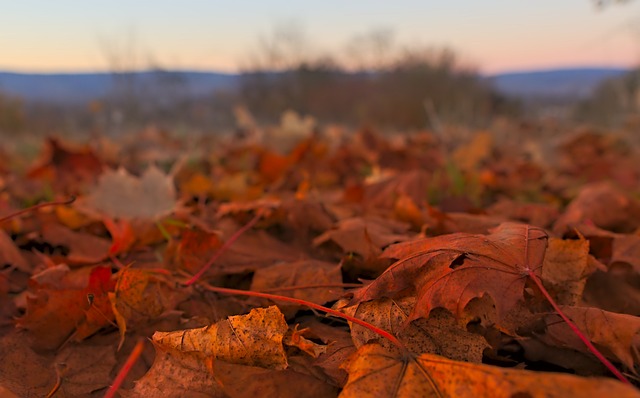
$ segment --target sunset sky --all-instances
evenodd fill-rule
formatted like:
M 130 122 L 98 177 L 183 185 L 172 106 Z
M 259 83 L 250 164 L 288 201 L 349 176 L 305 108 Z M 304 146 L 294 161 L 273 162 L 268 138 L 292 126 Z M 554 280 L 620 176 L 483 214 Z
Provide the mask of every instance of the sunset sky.
M 129 62 L 140 68 L 148 67 L 151 62 L 169 68 L 236 71 L 257 47 L 258 38 L 268 36 L 276 26 L 295 23 L 305 32 L 311 51 L 336 53 L 348 57 L 347 45 L 351 39 L 376 29 L 392 30 L 397 45 L 447 46 L 455 50 L 464 60 L 478 66 L 483 73 L 575 66 L 631 66 L 640 64 L 640 0 L 598 10 L 591 0 L 542 1 L 538 0 L 452 0 L 448 1 L 424 0 L 327 0 L 320 2 L 269 1 L 139 0 L 125 1 L 21 0 L 3 2 L 0 8 L 0 70 L 42 72 L 109 70 L 108 54 L 126 53 L 128 47 L 135 59 Z

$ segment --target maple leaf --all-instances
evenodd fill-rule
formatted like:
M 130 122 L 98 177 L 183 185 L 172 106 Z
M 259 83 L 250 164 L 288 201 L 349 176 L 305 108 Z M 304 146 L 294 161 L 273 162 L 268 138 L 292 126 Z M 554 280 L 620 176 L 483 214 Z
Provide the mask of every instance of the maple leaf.
M 110 374 L 116 364 L 115 351 L 112 345 L 101 346 L 87 345 L 74 345 L 72 346 L 66 346 L 57 356 L 55 360 L 55 364 L 58 368 L 57 372 L 64 378 L 57 395 L 64 396 L 88 396 L 109 386 L 110 382 Z
M 47 140 L 40 158 L 32 167 L 28 172 L 27 177 L 35 179 L 41 179 L 50 181 L 54 186 L 63 189 L 67 189 L 80 182 L 89 182 L 94 180 L 102 171 L 104 167 L 104 162 L 95 155 L 92 149 L 87 146 L 75 148 L 71 145 L 63 143 L 58 139 L 50 137 Z
M 83 203 L 78 202 L 77 207 L 90 214 L 96 213 L 100 216 L 129 219 L 138 218 L 155 220 L 167 215 L 176 209 L 177 204 L 175 188 L 171 177 L 164 174 L 157 167 L 149 167 L 139 178 L 131 175 L 125 169 L 121 168 L 116 171 L 109 170 L 103 173 L 100 177 L 97 184 Z
M 76 264 L 87 264 L 96 263 L 106 258 L 109 250 L 110 244 L 107 240 L 87 233 L 77 232 L 60 225 L 50 223 L 42 226 L 41 234 L 43 239 L 48 243 L 55 246 L 62 246 L 68 248 L 68 254 L 60 259 L 69 265 Z
M 55 349 L 68 339 L 79 341 L 93 334 L 113 322 L 113 315 L 107 293 L 113 290 L 114 283 L 111 279 L 111 271 L 109 267 L 98 266 L 92 269 L 84 288 L 75 287 L 63 279 L 59 286 L 52 286 L 48 284 L 41 285 L 34 281 L 36 288 L 35 295 L 27 298 L 27 313 L 16 321 L 18 326 L 29 331 L 33 340 L 34 346 L 43 349 Z
M 554 226 L 554 232 L 561 234 L 571 227 L 585 221 L 602 228 L 618 232 L 631 232 L 640 226 L 640 202 L 628 193 L 618 188 L 609 182 L 600 182 L 583 186 L 576 198 L 569 204 L 564 213 L 556 222 Z
M 639 363 L 638 351 L 640 344 L 638 338 L 640 334 L 640 318 L 632 315 L 614 313 L 591 307 L 561 306 L 563 312 L 569 316 L 572 320 L 589 338 L 595 344 L 606 349 L 605 353 L 608 357 L 621 362 L 629 369 L 633 371 L 635 363 Z M 586 351 L 584 345 L 570 331 L 568 326 L 559 320 L 558 315 L 550 314 L 545 319 L 547 326 L 547 330 L 542 341 L 550 344 L 569 347 L 581 351 Z
M 197 272 L 211 257 L 223 245 L 220 236 L 214 231 L 210 231 L 194 226 L 194 227 L 182 229 L 179 240 L 171 241 L 167 248 L 167 255 L 175 264 L 191 273 Z
M 571 375 L 500 368 L 492 366 L 453 361 L 436 355 L 424 354 L 416 357 L 390 353 L 377 344 L 369 344 L 361 347 L 343 366 L 349 373 L 349 379 L 340 396 L 341 398 L 382 397 L 485 397 L 507 398 L 516 397 L 551 397 L 614 396 L 618 398 L 640 397 L 640 393 L 634 388 L 610 379 L 600 378 L 583 378 Z
M 568 305 L 576 305 L 581 301 L 587 277 L 595 271 L 598 263 L 594 261 L 590 261 L 589 252 L 589 241 L 584 239 L 576 240 L 563 240 L 556 238 L 551 238 L 547 248 L 541 272 L 541 276 L 544 281 L 544 284 L 558 303 Z
M 636 234 L 621 234 L 612 232 L 593 226 L 582 224 L 575 228 L 576 232 L 588 239 L 590 246 L 590 251 L 593 255 L 606 263 L 611 269 L 618 266 L 621 268 L 630 268 L 636 273 L 640 272 L 640 235 Z
M 528 270 L 534 270 L 542 264 L 547 242 L 547 235 L 542 229 L 522 224 L 510 223 L 503 223 L 488 235 L 458 233 L 397 244 L 386 249 L 383 256 L 399 259 L 372 283 L 356 291 L 351 302 L 353 304 L 381 297 L 391 297 L 408 288 L 414 289 L 417 296 L 417 302 L 408 321 L 422 317 L 427 317 L 432 308 L 443 307 L 458 315 L 473 298 L 480 297 L 486 293 L 493 297 L 499 318 L 515 306 L 522 298 Z
M 404 234 L 408 229 L 408 225 L 403 223 L 376 217 L 371 217 L 363 218 L 357 217 L 339 221 L 334 229 L 330 230 L 315 238 L 313 242 L 316 246 L 321 245 L 329 241 L 333 241 L 342 248 L 344 252 L 351 253 L 356 253 L 360 255 L 364 258 L 375 257 L 381 252 L 381 248 L 408 238 Z
M 366 206 L 387 208 L 393 208 L 396 196 L 405 196 L 411 198 L 415 203 L 419 204 L 425 200 L 431 180 L 431 174 L 423 170 L 412 170 L 400 173 L 388 178 L 368 184 L 365 188 L 364 197 L 364 202 Z
M 158 317 L 167 310 L 175 307 L 176 303 L 181 301 L 180 295 L 172 288 L 164 270 L 142 269 L 136 269 L 126 268 L 119 272 L 114 291 L 108 293 L 112 309 L 120 331 L 120 341 L 118 349 L 122 346 L 127 328 L 134 327 Z
M 339 265 L 315 260 L 302 260 L 294 262 L 284 262 L 256 270 L 251 285 L 251 290 L 258 291 L 274 291 L 279 294 L 321 304 L 337 299 L 343 295 L 343 289 L 338 287 L 342 282 L 342 277 Z M 280 309 L 286 314 L 295 313 L 300 306 L 281 305 Z M 293 290 L 288 287 L 300 286 L 300 288 Z
M 483 351 L 488 345 L 482 336 L 469 332 L 456 321 L 452 314 L 443 309 L 431 311 L 428 318 L 417 319 L 408 324 L 406 323 L 410 310 L 415 304 L 415 297 L 404 297 L 398 300 L 394 300 L 386 298 L 371 301 L 340 309 L 345 313 L 356 317 L 393 334 L 397 336 L 413 354 L 428 353 L 443 355 L 451 359 L 481 363 Z M 375 341 L 383 347 L 392 348 L 392 344 L 364 327 L 350 323 L 351 335 L 356 347 Z

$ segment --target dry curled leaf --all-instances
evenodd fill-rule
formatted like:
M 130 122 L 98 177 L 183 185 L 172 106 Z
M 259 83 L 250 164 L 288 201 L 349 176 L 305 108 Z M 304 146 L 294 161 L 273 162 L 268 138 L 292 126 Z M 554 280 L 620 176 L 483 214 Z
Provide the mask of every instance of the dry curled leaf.
M 185 353 L 196 353 L 202 357 L 211 357 L 232 363 L 278 369 L 284 369 L 287 365 L 287 361 L 282 344 L 283 338 L 288 329 L 284 317 L 277 307 L 272 306 L 265 309 L 259 308 L 251 310 L 250 314 L 239 316 L 232 316 L 215 324 L 202 328 L 168 332 L 155 332 L 152 338 L 155 344 Z
M 156 358 L 149 372 L 136 383 L 132 396 L 155 396 L 178 397 L 182 396 L 205 397 L 219 397 L 226 396 L 221 379 L 230 365 L 241 365 L 245 371 L 247 367 L 275 370 L 285 369 L 288 365 L 283 345 L 283 339 L 288 327 L 281 312 L 274 306 L 254 309 L 248 315 L 232 316 L 208 327 L 167 332 L 156 332 L 152 338 L 156 352 Z

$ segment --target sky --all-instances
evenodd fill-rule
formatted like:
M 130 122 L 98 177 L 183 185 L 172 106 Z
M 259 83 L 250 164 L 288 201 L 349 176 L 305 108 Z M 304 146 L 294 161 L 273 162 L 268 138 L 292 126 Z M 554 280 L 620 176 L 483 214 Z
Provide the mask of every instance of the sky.
M 111 70 L 117 64 L 139 68 L 158 66 L 170 69 L 237 71 L 259 53 L 260 40 L 271 37 L 274 31 L 284 26 L 296 26 L 306 51 L 317 53 L 332 53 L 348 59 L 358 47 L 354 38 L 376 31 L 390 31 L 397 48 L 444 47 L 452 49 L 465 62 L 485 73 L 581 66 L 634 66 L 640 64 L 640 0 L 599 10 L 591 0 L 366 0 L 326 0 L 322 1 L 246 0 L 227 1 L 209 0 L 55 0 L 0 1 L 0 70 L 31 72 L 58 72 Z

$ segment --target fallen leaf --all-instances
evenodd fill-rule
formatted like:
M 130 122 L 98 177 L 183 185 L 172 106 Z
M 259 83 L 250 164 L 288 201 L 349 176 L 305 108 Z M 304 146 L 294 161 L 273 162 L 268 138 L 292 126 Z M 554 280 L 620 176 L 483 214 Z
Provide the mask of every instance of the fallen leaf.
M 466 172 L 475 172 L 481 163 L 489 158 L 493 149 L 493 135 L 489 132 L 483 131 L 473 135 L 471 141 L 457 148 L 452 155 L 454 162 L 462 170 Z
M 95 154 L 93 150 L 87 146 L 77 147 L 67 143 L 62 143 L 59 139 L 50 137 L 47 140 L 40 158 L 31 168 L 27 174 L 28 178 L 45 180 L 50 182 L 55 186 L 63 190 L 68 190 L 75 191 L 76 185 L 91 182 L 101 173 L 105 165 Z
M 638 288 L 638 274 L 632 271 L 616 272 L 609 272 L 595 271 L 587 280 L 583 295 L 584 305 L 591 306 L 612 312 L 628 314 L 636 316 L 640 316 L 640 292 Z
M 443 309 L 434 310 L 430 313 L 428 318 L 423 318 L 408 322 L 409 315 L 415 304 L 415 297 L 406 297 L 398 300 L 381 299 L 358 304 L 340 309 L 344 312 L 369 323 L 396 336 L 413 353 L 417 354 L 428 353 L 441 355 L 451 359 L 481 363 L 484 349 L 490 347 L 482 336 L 468 332 L 465 327 L 460 325 L 452 314 Z M 357 348 L 374 341 L 388 349 L 392 349 L 392 344 L 370 330 L 361 326 L 350 323 L 352 340 Z
M 0 334 L 0 356 L 2 359 L 0 362 L 0 384 L 13 393 L 20 397 L 41 397 L 47 394 L 55 383 L 56 376 L 50 360 L 38 354 L 27 344 L 25 344 L 24 333 L 18 330 L 8 330 L 5 327 Z
M 111 384 L 111 374 L 116 364 L 115 351 L 112 345 L 94 346 L 96 345 L 75 345 L 65 347 L 56 357 L 54 363 L 61 378 L 61 385 L 57 394 L 64 396 L 87 396 L 105 389 Z
M 506 198 L 500 198 L 497 202 L 486 208 L 487 214 L 494 216 L 501 216 L 511 220 L 525 223 L 544 228 L 550 227 L 559 217 L 560 213 L 557 207 L 553 204 L 539 203 L 526 203 L 520 202 Z
M 345 330 L 336 328 L 320 322 L 316 317 L 306 317 L 301 321 L 300 326 L 305 328 L 315 335 L 315 338 L 326 344 L 326 351 L 319 356 L 312 364 L 321 369 L 333 382 L 335 386 L 342 387 L 346 384 L 348 373 L 339 366 L 356 350 L 353 342 L 350 333 Z
M 277 369 L 284 369 L 287 365 L 287 361 L 282 344 L 282 340 L 288 328 L 283 316 L 277 307 L 273 306 L 264 309 L 260 308 L 251 310 L 249 314 L 241 316 L 232 316 L 227 319 L 203 328 L 169 332 L 156 332 L 153 336 L 154 344 L 185 353 L 196 353 L 202 357 L 211 357 L 233 363 Z
M 126 331 L 139 326 L 158 317 L 167 310 L 175 308 L 178 302 L 185 298 L 176 289 L 172 288 L 172 284 L 168 279 L 165 270 L 139 269 L 125 268 L 119 272 L 114 291 L 109 293 L 111 307 L 120 330 L 120 340 L 119 349 L 123 344 Z
M 415 357 L 399 354 L 391 354 L 377 344 L 369 344 L 361 347 L 344 365 L 349 373 L 349 381 L 340 395 L 341 398 L 362 397 L 491 397 L 499 398 L 526 397 L 553 397 L 614 396 L 620 398 L 640 397 L 640 393 L 634 388 L 614 380 L 602 378 L 583 378 L 571 375 L 508 369 L 485 365 L 454 361 L 436 355 L 424 354 Z
M 175 265 L 191 273 L 195 273 L 200 270 L 219 249 L 223 243 L 220 234 L 215 231 L 211 231 L 195 226 L 181 230 L 179 239 L 171 242 L 167 247 L 167 255 Z
M 0 265 L 4 266 L 8 265 L 17 269 L 28 274 L 31 271 L 30 266 L 13 241 L 4 230 L 0 229 Z
M 327 349 L 327 345 L 318 344 L 304 337 L 304 335 L 309 333 L 310 329 L 307 328 L 303 329 L 298 329 L 297 324 L 293 331 L 290 331 L 285 337 L 284 344 L 293 347 L 297 348 L 314 358 L 318 358 L 322 354 L 326 353 Z
M 85 202 L 76 205 L 85 212 L 92 213 L 111 218 L 120 218 L 129 219 L 138 218 L 156 220 L 173 212 L 177 205 L 175 188 L 171 177 L 166 175 L 155 167 L 150 167 L 139 177 L 135 177 L 122 168 L 115 171 L 110 170 L 103 173 L 100 177 L 97 184 L 90 193 Z
M 87 233 L 77 232 L 65 227 L 61 225 L 49 223 L 42 226 L 41 234 L 44 241 L 52 245 L 65 247 L 69 252 L 59 260 L 71 265 L 94 264 L 103 260 L 108 256 L 110 245 L 109 241 L 103 238 Z
M 106 217 L 103 220 L 104 227 L 108 230 L 112 240 L 111 246 L 109 247 L 108 254 L 114 256 L 128 251 L 135 243 L 137 239 L 130 221 L 125 219 L 116 220 Z
M 603 349 L 603 353 L 611 359 L 623 363 L 629 370 L 634 371 L 634 365 L 640 363 L 640 358 L 638 354 L 640 347 L 640 318 L 635 316 L 608 312 L 597 308 L 587 307 L 561 306 L 563 311 L 589 339 L 601 349 Z M 579 351 L 588 352 L 584 343 L 573 334 L 565 323 L 561 321 L 558 315 L 552 314 L 545 318 L 547 328 L 543 341 L 548 344 L 558 345 L 564 347 L 568 347 Z
M 241 369 L 245 374 L 250 366 L 265 370 L 278 370 L 287 368 L 287 358 L 284 351 L 283 339 L 288 327 L 281 312 L 274 306 L 254 309 L 248 315 L 234 316 L 203 328 L 168 332 L 155 332 L 152 338 L 156 352 L 156 358 L 148 373 L 137 382 L 132 392 L 133 396 L 156 396 L 179 397 L 183 396 L 204 397 L 225 397 L 224 390 L 225 386 L 217 377 L 224 377 L 226 365 L 244 365 Z
M 251 285 L 251 290 L 258 291 L 272 291 L 277 294 L 304 300 L 319 304 L 323 304 L 337 299 L 343 295 L 344 289 L 338 286 L 343 283 L 340 265 L 314 260 L 302 260 L 294 262 L 277 264 L 256 270 Z M 281 310 L 293 307 L 288 305 L 280 305 Z M 293 290 L 288 288 L 297 286 L 301 287 Z M 293 306 L 296 310 L 300 306 Z
M 73 341 L 79 341 L 93 334 L 113 322 L 113 315 L 107 293 L 113 290 L 114 283 L 111 279 L 111 272 L 109 268 L 100 266 L 93 268 L 83 288 L 75 287 L 63 279 L 61 285 L 57 286 L 42 285 L 36 284 L 33 295 L 27 297 L 27 310 L 25 315 L 17 320 L 16 324 L 29 332 L 34 347 L 41 349 L 55 349 L 69 339 Z
M 391 244 L 403 241 L 407 239 L 406 233 L 408 229 L 408 225 L 401 223 L 374 217 L 368 218 L 353 218 L 339 221 L 334 229 L 326 232 L 314 239 L 313 243 L 317 246 L 329 241 L 334 242 L 341 247 L 345 253 L 356 253 L 365 258 L 375 257 L 379 255 L 383 248 Z
M 498 317 L 503 316 L 522 299 L 528 269 L 535 270 L 542 264 L 548 236 L 542 229 L 521 224 L 503 223 L 489 235 L 478 235 L 463 233 L 458 233 L 397 244 L 386 249 L 383 256 L 400 259 L 369 285 L 356 290 L 351 305 L 382 297 L 392 297 L 406 289 L 412 289 L 416 292 L 417 303 L 409 318 L 410 321 L 422 317 L 427 317 L 433 308 L 443 307 L 458 315 L 462 314 L 465 307 L 473 298 L 480 297 L 486 293 L 492 297 L 496 305 Z
M 211 274 L 237 274 L 245 272 L 252 272 L 260 268 L 283 262 L 293 262 L 309 257 L 306 253 L 279 240 L 270 234 L 263 230 L 258 230 L 254 229 L 243 234 L 234 242 L 232 246 L 222 253 L 210 271 Z M 226 218 L 217 223 L 217 227 L 221 232 L 222 238 L 225 240 L 229 239 L 240 227 L 237 223 L 232 220 Z
M 571 227 L 586 221 L 598 227 L 615 232 L 631 232 L 640 227 L 640 202 L 626 192 L 619 189 L 609 182 L 600 182 L 583 186 L 576 198 L 571 201 L 564 213 L 556 222 L 553 229 L 556 234 L 563 234 Z
M 578 305 L 581 301 L 584 288 L 588 276 L 596 270 L 593 263 L 589 261 L 589 241 L 584 239 L 576 240 L 564 240 L 556 238 L 550 238 L 541 271 L 541 276 L 545 286 L 552 295 L 558 304 L 569 305 Z
M 212 196 L 215 190 L 214 184 L 210 178 L 198 172 L 193 174 L 186 180 L 180 182 L 179 186 L 179 190 L 183 195 L 194 196 Z
M 431 180 L 431 174 L 423 170 L 413 170 L 405 172 L 398 173 L 386 179 L 374 182 L 365 186 L 363 203 L 367 206 L 391 209 L 394 207 L 395 198 L 399 196 L 405 196 L 412 199 L 414 203 L 420 204 L 427 199 L 427 195 Z

